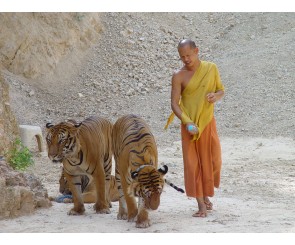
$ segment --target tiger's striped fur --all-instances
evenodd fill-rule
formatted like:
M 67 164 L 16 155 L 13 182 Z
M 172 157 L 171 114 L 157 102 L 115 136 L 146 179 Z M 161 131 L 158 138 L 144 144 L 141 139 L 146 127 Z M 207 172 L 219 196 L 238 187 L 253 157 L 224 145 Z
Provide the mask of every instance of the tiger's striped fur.
M 112 152 L 111 137 L 112 125 L 108 120 L 97 117 L 90 117 L 80 123 L 76 123 L 73 119 L 67 122 L 62 122 L 56 125 L 50 123 L 46 123 L 47 131 L 46 139 L 48 148 L 48 157 L 54 162 L 62 162 L 64 170 L 65 176 L 67 178 L 73 197 L 74 207 L 69 211 L 68 215 L 82 215 L 85 211 L 81 188 L 81 175 L 88 175 L 92 176 L 95 184 L 97 198 L 95 203 L 94 208 L 97 213 L 110 213 L 109 206 L 110 201 L 108 195 L 112 164 Z
M 114 158 L 116 163 L 115 172 L 120 197 L 119 204 L 119 211 L 117 217 L 119 219 L 128 219 L 128 221 L 133 221 L 137 216 L 136 227 L 143 228 L 150 226 L 150 221 L 148 217 L 148 209 L 156 210 L 160 203 L 160 198 L 164 185 L 164 176 L 168 170 L 167 166 L 158 170 L 158 155 L 156 143 L 153 135 L 147 123 L 140 117 L 133 115 L 127 115 L 118 119 L 114 125 L 112 135 Z M 136 201 L 135 197 L 138 197 L 138 208 Z
M 80 176 L 81 180 L 81 190 L 84 203 L 95 203 L 96 201 L 96 193 L 95 184 L 92 177 L 86 175 L 82 175 Z M 109 195 L 108 193 L 111 202 L 114 202 L 119 201 L 119 194 L 115 178 L 115 176 L 111 175 L 110 178 Z M 62 167 L 62 169 L 59 181 L 59 192 L 64 195 L 72 195 L 72 193 L 69 187 L 69 184 L 66 178 L 64 173 L 64 169 Z M 66 202 L 72 202 L 71 198 L 70 200 L 66 199 Z M 110 206 L 111 208 L 111 203 Z

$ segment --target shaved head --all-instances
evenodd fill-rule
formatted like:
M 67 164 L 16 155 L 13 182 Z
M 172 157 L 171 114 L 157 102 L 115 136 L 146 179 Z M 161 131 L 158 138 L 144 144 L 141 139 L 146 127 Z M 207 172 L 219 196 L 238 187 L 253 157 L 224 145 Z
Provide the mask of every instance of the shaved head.
M 191 47 L 189 48 L 195 49 L 193 48 L 197 48 L 197 47 L 194 41 L 193 41 L 189 39 L 184 39 L 180 41 L 178 45 L 178 49 L 188 45 L 189 46 Z

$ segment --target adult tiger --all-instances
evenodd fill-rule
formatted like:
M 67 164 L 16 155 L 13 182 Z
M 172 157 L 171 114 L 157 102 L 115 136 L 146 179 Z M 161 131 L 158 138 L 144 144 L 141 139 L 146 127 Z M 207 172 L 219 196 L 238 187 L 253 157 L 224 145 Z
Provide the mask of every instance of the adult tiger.
M 120 196 L 119 203 L 118 219 L 128 219 L 128 221 L 133 221 L 137 215 L 136 227 L 141 228 L 145 228 L 150 226 L 150 221 L 148 217 L 148 209 L 156 210 L 160 203 L 160 196 L 162 192 L 164 184 L 164 180 L 163 176 L 167 173 L 168 168 L 165 164 L 163 168 L 157 169 L 158 165 L 158 154 L 155 140 L 147 123 L 140 117 L 133 115 L 127 115 L 118 119 L 114 126 L 113 126 L 112 137 L 114 157 L 116 164 L 115 171 L 115 175 Z M 138 208 L 137 206 L 135 197 L 138 197 Z
M 109 198 L 106 194 L 108 193 L 112 164 L 112 154 L 111 137 L 112 125 L 108 120 L 98 117 L 90 117 L 79 123 L 73 120 L 62 122 L 56 125 L 50 123 L 46 123 L 47 131 L 46 139 L 48 148 L 48 157 L 54 162 L 62 162 L 66 177 L 73 196 L 74 207 L 67 213 L 70 215 L 82 215 L 85 211 L 83 199 L 81 193 L 81 175 L 92 175 L 95 184 L 97 197 L 94 207 L 97 213 L 110 213 L 109 206 Z
M 84 175 L 80 175 L 81 181 L 81 190 L 84 203 L 95 203 L 96 201 L 96 191 L 95 184 L 92 177 L 90 176 Z M 64 169 L 62 167 L 62 169 L 59 181 L 59 192 L 65 196 L 72 195 L 72 192 L 70 191 L 69 184 L 66 178 L 64 173 Z M 110 183 L 108 196 L 109 196 L 111 202 L 114 202 L 119 201 L 119 194 L 115 178 L 115 176 L 111 175 L 110 178 Z M 66 203 L 72 202 L 72 198 L 66 198 L 62 201 Z M 110 202 L 110 206 L 111 208 L 111 204 Z

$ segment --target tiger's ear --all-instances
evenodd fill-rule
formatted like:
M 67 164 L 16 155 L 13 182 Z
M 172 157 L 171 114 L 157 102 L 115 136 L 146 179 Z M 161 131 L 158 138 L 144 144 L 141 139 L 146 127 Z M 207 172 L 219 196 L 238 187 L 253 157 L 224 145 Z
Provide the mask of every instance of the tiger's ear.
M 138 176 L 138 172 L 136 171 L 132 172 L 131 171 L 131 175 L 132 179 L 134 179 Z
M 46 126 L 46 128 L 50 128 L 54 126 L 52 123 L 47 123 Z
M 168 166 L 167 165 L 163 165 L 162 167 L 158 169 L 158 173 L 159 172 L 163 175 L 165 175 L 168 171 Z
M 73 125 L 77 128 L 81 126 L 82 124 L 82 122 L 78 123 L 76 123 Z

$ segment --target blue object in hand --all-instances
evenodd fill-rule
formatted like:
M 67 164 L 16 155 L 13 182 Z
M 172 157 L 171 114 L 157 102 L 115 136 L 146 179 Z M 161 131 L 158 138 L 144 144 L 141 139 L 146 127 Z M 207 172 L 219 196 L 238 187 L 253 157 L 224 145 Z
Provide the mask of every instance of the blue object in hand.
M 197 128 L 193 125 L 188 125 L 187 129 L 188 127 L 188 131 L 191 131 L 196 129 Z

